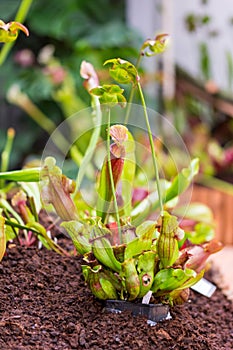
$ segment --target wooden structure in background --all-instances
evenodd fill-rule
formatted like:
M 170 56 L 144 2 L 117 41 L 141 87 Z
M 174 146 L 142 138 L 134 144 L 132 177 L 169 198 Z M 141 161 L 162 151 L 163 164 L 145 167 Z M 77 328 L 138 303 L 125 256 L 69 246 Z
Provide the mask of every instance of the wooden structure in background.
M 176 100 L 181 103 L 184 101 L 185 96 L 190 96 L 211 106 L 215 110 L 224 114 L 230 117 L 233 117 L 233 100 L 230 98 L 220 93 L 217 89 L 215 91 L 215 86 L 205 86 L 193 78 L 183 71 L 177 68 L 176 73 Z
M 212 209 L 216 226 L 216 238 L 226 245 L 233 245 L 233 195 L 229 193 L 229 194 L 220 190 L 201 186 L 195 185 L 193 190 L 192 201 L 195 202 L 200 202 L 207 205 Z M 179 69 L 176 70 L 176 101 L 181 104 L 184 104 L 185 98 L 186 96 L 190 96 L 197 100 L 211 107 L 215 112 L 224 114 L 229 117 L 233 117 L 233 100 L 216 91 L 212 90 L 212 91 L 198 81 Z
M 216 238 L 220 240 L 223 244 L 228 245 L 233 245 L 233 196 L 220 191 L 215 189 L 208 188 L 201 186 L 196 185 L 193 187 L 192 200 L 194 202 L 200 202 L 209 206 L 213 212 L 216 226 Z

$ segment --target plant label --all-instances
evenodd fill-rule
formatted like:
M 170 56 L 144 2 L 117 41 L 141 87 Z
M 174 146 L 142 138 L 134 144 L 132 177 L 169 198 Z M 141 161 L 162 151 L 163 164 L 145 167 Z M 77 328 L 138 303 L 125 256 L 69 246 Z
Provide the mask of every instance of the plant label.
M 216 289 L 216 287 L 215 285 L 204 278 L 203 278 L 194 285 L 190 288 L 197 292 L 209 298 L 212 296 Z
M 152 291 L 150 291 L 146 293 L 142 300 L 142 304 L 149 304 L 152 294 Z

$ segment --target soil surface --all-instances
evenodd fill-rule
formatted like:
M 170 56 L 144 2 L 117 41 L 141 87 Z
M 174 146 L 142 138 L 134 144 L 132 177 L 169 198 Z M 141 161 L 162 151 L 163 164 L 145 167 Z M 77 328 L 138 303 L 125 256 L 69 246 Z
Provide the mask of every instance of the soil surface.
M 152 327 L 148 325 L 146 319 L 140 316 L 132 317 L 130 313 L 112 314 L 105 312 L 102 303 L 94 298 L 85 284 L 81 272 L 80 259 L 76 257 L 64 257 L 46 249 L 28 248 L 16 246 L 7 249 L 7 254 L 0 265 L 0 350 L 63 350 L 84 349 L 97 350 L 120 349 L 124 350 L 131 349 L 196 349 L 233 349 L 233 305 L 218 288 L 210 300 L 191 290 L 190 300 L 184 305 L 171 309 L 172 320 L 164 321 Z

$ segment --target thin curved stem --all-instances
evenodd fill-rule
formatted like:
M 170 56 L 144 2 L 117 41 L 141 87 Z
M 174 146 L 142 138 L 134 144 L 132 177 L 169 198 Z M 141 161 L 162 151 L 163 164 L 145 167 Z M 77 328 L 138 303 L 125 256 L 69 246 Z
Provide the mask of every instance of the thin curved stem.
M 157 187 L 159 201 L 160 213 L 162 217 L 163 215 L 163 203 L 161 190 L 160 186 L 159 175 L 157 158 L 155 152 L 155 148 L 154 146 L 152 133 L 150 125 L 148 116 L 147 109 L 144 97 L 140 83 L 138 81 L 137 85 L 139 90 L 140 97 L 141 99 L 144 112 L 144 115 L 148 132 L 149 139 L 152 155 L 152 159 L 155 172 L 155 175 Z
M 124 124 L 127 124 L 128 122 L 131 110 L 131 106 L 133 99 L 135 90 L 133 85 L 132 88 L 130 92 L 130 94 L 127 105 L 126 113 L 125 117 Z M 140 53 L 137 59 L 137 61 L 135 67 L 138 71 L 138 68 L 140 64 L 142 57 L 141 50 Z

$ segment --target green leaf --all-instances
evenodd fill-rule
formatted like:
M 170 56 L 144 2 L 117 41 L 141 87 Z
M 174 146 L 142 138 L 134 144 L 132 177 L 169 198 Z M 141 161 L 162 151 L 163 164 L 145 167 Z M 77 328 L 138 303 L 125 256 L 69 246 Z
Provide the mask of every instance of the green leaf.
M 116 58 L 118 59 L 112 59 L 105 61 L 104 65 L 111 64 L 112 66 L 109 71 L 112 78 L 121 84 L 127 84 L 132 83 L 136 85 L 139 79 L 139 78 L 137 70 L 133 64 L 120 58 Z
M 107 296 L 107 299 L 118 299 L 118 296 L 115 288 L 111 282 L 107 279 L 103 277 L 100 277 L 99 281 L 100 281 L 101 286 Z
M 195 220 L 195 221 L 207 223 L 212 224 L 213 222 L 213 214 L 211 210 L 208 206 L 201 203 L 190 203 L 188 207 L 186 205 L 175 208 L 173 210 L 174 215 L 182 217 L 184 216 L 187 219 Z
M 98 97 L 100 97 L 105 93 L 105 89 L 101 86 L 97 86 L 99 87 L 96 87 L 90 90 L 90 93 Z
M 155 293 L 165 292 L 172 291 L 181 287 L 187 281 L 191 278 L 195 278 L 197 275 L 195 271 L 190 269 L 186 269 L 184 270 L 177 268 L 179 269 L 168 268 L 170 269 L 163 269 L 158 272 L 155 276 L 153 284 L 151 290 Z
M 127 244 L 125 251 L 124 257 L 125 261 L 127 259 L 129 259 L 140 254 L 144 251 L 150 250 L 152 245 L 152 239 L 155 229 L 155 224 L 147 228 L 149 229 L 147 230 L 138 237 L 137 237 Z
M 92 247 L 92 251 L 97 260 L 104 265 L 108 267 L 114 271 L 119 272 L 121 271 L 121 263 L 116 259 L 114 254 L 113 249 L 110 243 L 107 238 L 99 237 L 101 238 L 96 238 L 93 242 Z
M 205 242 L 209 241 L 213 239 L 215 235 L 215 231 L 212 225 L 209 225 L 205 223 L 199 223 L 195 225 L 194 230 L 193 232 L 187 233 L 186 234 L 188 239 L 194 244 L 201 244 Z
M 90 90 L 90 93 L 98 97 L 101 104 L 106 104 L 110 106 L 115 106 L 113 105 L 119 104 L 123 107 L 125 106 L 126 100 L 124 96 L 123 95 L 124 89 L 122 89 L 117 85 L 112 85 L 105 85 L 97 87 L 94 88 Z
M 136 299 L 140 291 L 140 283 L 135 264 L 135 260 L 131 258 L 126 260 L 122 263 L 122 271 L 121 276 L 125 279 L 125 283 L 126 289 L 129 294 L 129 296 L 128 300 L 132 300 Z
M 211 69 L 210 64 L 211 66 L 210 57 L 210 56 L 207 44 L 203 42 L 201 42 L 199 47 L 200 53 L 200 67 L 202 75 L 205 81 L 208 81 L 211 77 Z
M 184 168 L 174 179 L 171 184 L 171 185 L 166 192 L 165 198 L 166 202 L 167 202 L 184 192 L 189 186 L 195 175 L 198 173 L 199 169 L 199 160 L 200 159 L 196 158 L 191 161 L 189 168 Z
M 13 227 L 9 225 L 7 225 L 5 226 L 6 242 L 7 242 L 14 239 L 18 233 L 18 228 L 14 228 L 13 230 Z M 13 221 L 17 223 L 17 222 L 13 217 L 11 220 L 12 223 Z
M 64 222 L 60 225 L 63 227 L 67 230 L 68 233 L 71 238 L 74 245 L 78 252 L 82 255 L 91 251 L 91 245 L 89 241 L 90 237 L 90 232 L 88 228 L 88 226 L 85 226 L 81 223 L 77 221 L 70 221 L 68 222 Z
M 138 259 L 137 266 L 137 270 L 139 274 L 140 286 L 140 291 L 138 297 L 139 298 L 143 297 L 150 289 L 153 283 L 155 267 L 156 262 L 158 261 L 158 257 L 155 251 L 147 251 L 140 255 Z
M 205 270 L 204 268 L 201 272 L 196 275 L 196 277 L 194 276 L 188 279 L 178 288 L 175 289 L 177 290 L 182 290 L 190 287 L 194 285 L 204 276 Z
M 148 221 L 145 221 L 136 228 L 136 232 L 137 236 L 141 237 L 141 236 L 145 235 L 147 231 L 153 230 L 152 240 L 158 238 L 159 234 L 155 226 L 156 226 L 156 222 L 151 220 L 146 220 Z
M 101 277 L 101 272 L 100 272 L 102 268 L 101 265 L 98 265 L 93 268 L 92 268 L 89 266 L 84 265 L 83 267 L 82 265 L 83 274 L 85 277 L 86 282 L 88 283 L 92 293 L 93 293 L 93 295 L 102 300 L 105 300 L 109 298 L 105 291 L 107 288 L 106 284 L 104 284 L 105 290 L 104 289 L 102 286 L 100 281 Z
M 11 181 L 15 181 L 20 182 L 18 181 L 27 182 L 39 182 L 40 176 L 40 168 L 31 168 L 29 169 L 25 169 L 13 171 L 4 172 L 0 173 L 0 179 L 3 179 Z
M 142 46 L 141 50 L 145 55 L 149 57 L 158 54 L 162 53 L 166 50 L 169 40 L 169 35 L 167 34 L 160 34 L 156 36 L 154 40 L 149 39 L 145 41 L 143 45 Z

